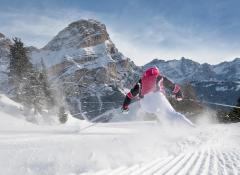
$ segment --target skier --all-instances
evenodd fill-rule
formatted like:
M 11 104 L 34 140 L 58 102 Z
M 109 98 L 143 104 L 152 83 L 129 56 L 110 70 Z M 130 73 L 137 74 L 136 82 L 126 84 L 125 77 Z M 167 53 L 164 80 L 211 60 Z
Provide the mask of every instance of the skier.
M 159 93 L 154 96 L 157 96 L 155 97 L 160 99 L 159 103 L 162 103 L 157 107 L 161 108 L 165 108 L 159 110 L 166 112 L 163 114 L 167 114 L 172 121 L 174 117 L 177 120 L 181 120 L 191 125 L 193 125 L 185 116 L 175 111 L 164 95 L 165 93 L 165 88 L 169 89 L 173 94 L 175 96 L 176 100 L 180 101 L 184 98 L 183 97 L 180 86 L 177 84 L 175 84 L 169 80 L 169 79 L 164 76 L 160 74 L 159 69 L 155 66 L 146 70 L 143 74 L 141 78 L 135 85 L 127 94 L 125 98 L 122 106 L 122 110 L 123 112 L 127 112 L 129 110 L 129 106 L 132 100 L 137 98 L 141 100 L 142 99 L 143 99 L 145 95 L 156 92 L 160 92 L 160 95 Z M 153 112 L 154 113 L 157 111 Z

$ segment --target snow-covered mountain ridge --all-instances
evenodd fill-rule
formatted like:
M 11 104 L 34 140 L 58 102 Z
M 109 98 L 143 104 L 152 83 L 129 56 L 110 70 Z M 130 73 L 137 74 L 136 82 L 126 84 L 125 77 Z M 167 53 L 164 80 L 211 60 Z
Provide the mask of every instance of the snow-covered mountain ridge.
M 199 63 L 183 57 L 179 60 L 172 60 L 168 61 L 155 59 L 153 60 L 149 63 L 145 65 L 144 64 L 144 68 L 154 65 L 158 66 L 160 70 L 161 70 L 163 74 L 173 79 L 174 81 L 184 83 L 182 82 L 199 81 L 240 81 L 240 58 L 237 58 L 232 61 L 219 63 L 221 64 L 211 65 L 206 63 L 202 64 Z
M 91 19 L 87 20 L 80 20 L 72 23 L 67 27 L 63 30 L 58 33 L 43 49 L 46 50 L 60 50 L 64 48 L 83 48 L 91 46 L 96 46 L 94 45 L 100 44 L 107 40 L 110 40 L 109 36 L 106 29 L 106 26 L 98 21 Z

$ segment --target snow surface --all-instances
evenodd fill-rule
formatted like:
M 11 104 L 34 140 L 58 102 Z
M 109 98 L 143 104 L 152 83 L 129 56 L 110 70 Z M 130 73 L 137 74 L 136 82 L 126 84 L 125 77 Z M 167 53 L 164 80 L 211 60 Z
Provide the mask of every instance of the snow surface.
M 17 111 L 22 107 L 5 96 L 1 95 L 0 118 L 0 162 L 1 174 L 8 175 L 55 175 L 108 174 L 115 174 L 119 175 L 130 174 L 217 174 L 239 174 L 240 170 L 240 123 L 226 125 L 222 124 L 214 124 L 201 120 L 196 128 L 188 128 L 163 126 L 155 121 L 136 121 L 126 122 L 124 115 L 121 122 L 100 123 L 94 124 L 70 117 L 67 123 L 63 125 L 34 125 L 22 119 Z M 12 110 L 3 110 L 3 105 L 7 107 Z M 205 114 L 204 118 L 209 118 Z

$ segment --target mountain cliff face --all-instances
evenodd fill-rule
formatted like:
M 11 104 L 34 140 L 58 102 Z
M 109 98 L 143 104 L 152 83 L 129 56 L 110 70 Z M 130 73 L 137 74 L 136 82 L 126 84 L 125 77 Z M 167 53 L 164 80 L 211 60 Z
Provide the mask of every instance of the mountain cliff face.
M 106 40 L 110 40 L 109 35 L 107 32 L 106 27 L 105 25 L 95 20 L 82 20 L 71 23 L 70 25 L 60 32 L 59 31 L 58 35 L 53 38 L 43 49 L 46 50 L 58 51 L 62 49 L 71 48 L 76 48 L 74 49 L 81 48 L 91 47 L 105 42 Z
M 5 91 L 7 90 L 8 78 L 7 74 L 8 70 L 7 70 L 9 63 L 9 57 L 10 49 L 10 45 L 12 45 L 12 42 L 2 34 L 0 32 L 0 91 Z
M 107 32 L 105 25 L 95 20 L 81 20 L 72 23 L 56 35 L 46 46 L 39 50 L 32 51 L 31 56 L 33 63 L 38 64 L 42 58 L 49 70 L 51 81 L 61 94 L 63 94 L 72 114 L 76 114 L 77 117 L 82 118 L 86 117 L 91 118 L 103 113 L 108 110 L 121 106 L 124 96 L 124 88 L 130 88 L 137 78 L 140 70 L 131 60 L 119 52 L 110 38 Z

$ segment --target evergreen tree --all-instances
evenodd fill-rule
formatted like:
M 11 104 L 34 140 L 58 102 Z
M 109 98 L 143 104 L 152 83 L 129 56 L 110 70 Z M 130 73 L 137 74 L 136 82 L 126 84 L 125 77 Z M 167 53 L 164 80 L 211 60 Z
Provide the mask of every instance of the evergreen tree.
M 240 122 L 240 108 L 233 108 L 233 110 L 229 113 L 228 118 L 229 121 L 232 122 Z M 240 107 L 240 97 L 239 97 L 237 106 Z
M 58 115 L 60 123 L 64 124 L 64 122 L 65 124 L 68 118 L 68 116 L 66 112 L 65 113 L 65 109 L 62 105 L 59 109 L 59 111 Z
M 13 38 L 14 44 L 10 46 L 10 63 L 9 67 L 10 71 L 10 76 L 14 77 L 15 78 L 20 78 L 20 79 L 25 76 L 26 72 L 28 72 L 28 70 L 32 68 L 32 65 L 27 56 L 27 52 L 25 47 L 21 40 L 22 39 L 17 38 Z
M 51 107 L 55 105 L 55 101 L 52 90 L 51 91 L 49 80 L 48 82 L 47 70 L 45 65 L 43 61 L 43 59 L 41 59 L 41 71 L 39 75 L 39 80 L 41 84 L 41 88 L 43 92 L 45 98 L 45 102 L 47 107 Z
M 14 94 L 16 95 L 16 99 L 20 102 L 25 106 L 29 108 L 34 108 L 35 113 L 41 113 L 43 108 L 51 108 L 54 104 L 54 99 L 52 94 L 50 88 L 47 77 L 47 71 L 42 59 L 41 62 L 41 70 L 33 66 L 29 60 L 26 49 L 20 39 L 14 38 L 14 44 L 11 46 L 10 51 L 9 78 L 10 82 L 14 88 Z
M 13 86 L 17 101 L 21 101 L 20 93 L 20 88 L 24 83 L 30 70 L 32 69 L 32 65 L 27 56 L 27 53 L 23 43 L 22 43 L 21 39 L 17 38 L 12 39 L 14 43 L 11 47 L 10 45 L 10 53 L 9 58 L 10 56 L 9 71 L 9 81 L 12 86 Z
M 21 92 L 24 97 L 24 102 L 34 108 L 36 114 L 37 112 L 40 113 L 42 112 L 42 109 L 52 109 L 55 104 L 55 102 L 52 91 L 51 91 L 47 76 L 46 70 L 42 69 L 43 70 L 40 70 L 36 67 L 29 72 L 27 80 L 21 90 Z
M 40 72 L 35 68 L 34 70 L 34 68 L 29 71 L 25 80 L 23 84 L 22 82 L 20 89 L 21 101 L 26 107 L 34 108 L 35 115 L 37 113 L 41 113 L 44 103 L 44 94 L 41 87 L 41 83 L 39 80 L 39 76 Z

